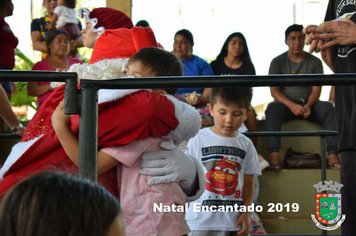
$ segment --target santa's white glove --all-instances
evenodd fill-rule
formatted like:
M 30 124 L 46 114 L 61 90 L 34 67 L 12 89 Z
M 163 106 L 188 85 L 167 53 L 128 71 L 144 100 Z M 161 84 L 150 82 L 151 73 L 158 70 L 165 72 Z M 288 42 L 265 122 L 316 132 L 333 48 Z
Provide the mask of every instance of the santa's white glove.
M 159 151 L 144 153 L 142 157 L 143 160 L 141 165 L 142 169 L 139 174 L 154 176 L 148 180 L 148 185 L 160 184 L 161 183 L 179 182 L 180 186 L 184 192 L 188 195 L 192 193 L 195 190 L 197 181 L 197 169 L 194 159 L 186 155 L 178 148 L 173 144 L 169 142 L 162 142 L 160 146 L 166 150 L 162 151 Z

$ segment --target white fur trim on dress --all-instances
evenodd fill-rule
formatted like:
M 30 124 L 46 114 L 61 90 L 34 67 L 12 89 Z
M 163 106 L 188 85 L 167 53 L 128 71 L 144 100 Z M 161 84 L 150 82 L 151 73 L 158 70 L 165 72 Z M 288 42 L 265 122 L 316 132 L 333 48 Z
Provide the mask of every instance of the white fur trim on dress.
M 4 165 L 3 166 L 0 170 L 0 179 L 2 179 L 5 173 L 23 154 L 30 146 L 43 136 L 43 135 L 40 136 L 35 138 L 27 142 L 20 142 L 16 144 L 13 146 L 9 155 L 5 161 Z
M 177 146 L 184 141 L 189 139 L 195 136 L 198 132 L 200 128 L 201 124 L 201 118 L 198 111 L 190 105 L 182 102 L 178 100 L 174 97 L 168 94 L 167 97 L 174 105 L 175 109 L 175 117 L 179 122 L 178 126 L 167 135 L 162 137 L 163 138 L 172 139 Z

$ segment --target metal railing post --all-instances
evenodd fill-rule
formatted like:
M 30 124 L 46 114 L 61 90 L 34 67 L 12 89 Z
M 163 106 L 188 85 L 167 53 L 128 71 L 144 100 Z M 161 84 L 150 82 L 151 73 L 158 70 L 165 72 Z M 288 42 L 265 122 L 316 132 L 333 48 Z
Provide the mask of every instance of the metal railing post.
M 326 179 L 326 165 L 327 167 L 326 157 L 325 153 L 326 149 L 325 141 L 326 137 L 330 135 L 330 131 L 324 130 L 320 130 L 316 132 L 320 135 L 321 141 L 321 179 L 323 183 Z
M 77 87 L 77 78 L 76 80 L 70 79 L 66 79 L 66 84 L 64 100 L 65 98 L 65 113 L 68 114 L 79 114 L 79 101 L 78 103 L 79 97 L 79 93 Z
M 327 137 L 322 135 L 320 136 L 321 140 L 321 172 L 321 180 L 323 184 L 326 179 L 326 163 L 325 146 L 325 138 Z M 327 232 L 326 230 L 322 230 L 322 236 L 327 236 Z M 322 225 L 326 226 L 325 224 Z
M 98 141 L 98 88 L 94 86 L 83 86 L 81 89 L 80 109 L 79 140 L 79 176 L 90 180 L 97 183 L 97 163 Z

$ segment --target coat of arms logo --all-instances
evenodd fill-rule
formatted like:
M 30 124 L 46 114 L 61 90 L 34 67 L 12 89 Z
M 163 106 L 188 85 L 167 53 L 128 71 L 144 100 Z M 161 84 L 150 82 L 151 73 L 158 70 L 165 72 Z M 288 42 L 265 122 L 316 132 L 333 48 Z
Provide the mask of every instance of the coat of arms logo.
M 316 199 L 316 214 L 311 214 L 312 219 L 316 225 L 318 227 L 323 230 L 334 230 L 340 227 L 347 215 L 341 214 L 341 198 L 340 189 L 344 186 L 336 181 L 334 185 L 334 181 L 324 181 L 324 184 L 322 181 L 317 184 L 313 185 L 317 190 Z M 328 189 L 338 193 L 325 193 Z

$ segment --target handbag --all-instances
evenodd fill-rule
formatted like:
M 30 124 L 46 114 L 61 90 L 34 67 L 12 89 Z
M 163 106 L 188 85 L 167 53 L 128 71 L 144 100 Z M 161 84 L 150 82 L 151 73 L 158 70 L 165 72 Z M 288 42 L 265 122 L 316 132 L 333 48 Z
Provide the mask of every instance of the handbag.
M 321 157 L 318 153 L 306 152 L 299 152 L 295 151 L 290 147 L 287 151 L 285 155 L 284 161 L 286 170 L 287 169 L 316 169 L 321 168 Z

